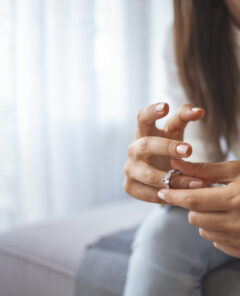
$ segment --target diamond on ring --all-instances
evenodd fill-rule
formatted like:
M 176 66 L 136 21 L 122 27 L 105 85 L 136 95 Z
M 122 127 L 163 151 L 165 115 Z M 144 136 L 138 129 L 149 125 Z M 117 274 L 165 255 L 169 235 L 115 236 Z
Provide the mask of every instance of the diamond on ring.
M 170 181 L 172 176 L 181 175 L 182 175 L 180 171 L 178 170 L 176 170 L 172 169 L 168 171 L 166 175 L 162 178 L 162 184 L 166 187 L 164 188 L 170 189 Z

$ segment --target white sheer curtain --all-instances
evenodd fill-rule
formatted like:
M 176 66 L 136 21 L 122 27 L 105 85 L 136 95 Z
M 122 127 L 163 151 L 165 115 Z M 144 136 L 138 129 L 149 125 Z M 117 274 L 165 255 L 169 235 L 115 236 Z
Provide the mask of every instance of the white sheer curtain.
M 159 76 L 158 66 L 162 67 L 159 60 L 162 43 L 162 30 L 170 18 L 169 5 L 171 1 L 127 0 L 0 0 L 0 30 L 1 34 L 0 53 L 0 123 L 1 146 L 0 151 L 1 166 L 0 171 L 0 224 L 2 228 L 19 223 L 39 220 L 52 216 L 72 213 L 87 207 L 119 200 L 126 197 L 122 187 L 123 179 L 123 165 L 127 158 L 127 147 L 134 135 L 137 110 L 150 103 L 151 99 L 161 96 L 158 86 L 160 80 L 165 78 Z

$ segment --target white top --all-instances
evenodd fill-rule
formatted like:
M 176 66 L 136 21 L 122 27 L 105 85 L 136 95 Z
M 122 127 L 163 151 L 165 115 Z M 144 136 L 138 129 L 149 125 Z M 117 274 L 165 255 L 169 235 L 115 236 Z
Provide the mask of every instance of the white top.
M 168 102 L 170 106 L 171 113 L 173 113 L 183 104 L 190 103 L 181 84 L 178 77 L 173 45 L 173 41 L 172 26 L 169 33 L 168 31 L 166 41 L 164 48 L 163 56 L 165 63 L 164 73 L 163 74 L 166 78 L 167 83 L 166 87 L 161 95 L 164 95 L 164 101 Z M 219 155 L 217 155 L 216 143 L 210 142 L 206 135 L 208 134 L 203 130 L 203 126 L 200 122 L 196 121 L 188 124 L 185 130 L 184 141 L 190 143 L 193 148 L 193 153 L 187 160 L 195 162 L 205 162 L 222 161 Z M 232 160 L 236 159 L 240 160 L 240 135 L 233 144 L 232 150 L 228 156 L 228 160 Z M 240 33 L 236 26 L 233 26 L 233 29 L 236 36 L 236 50 L 240 50 Z M 239 129 L 240 131 L 240 116 L 237 118 L 238 122 Z M 223 143 L 224 146 L 224 140 Z

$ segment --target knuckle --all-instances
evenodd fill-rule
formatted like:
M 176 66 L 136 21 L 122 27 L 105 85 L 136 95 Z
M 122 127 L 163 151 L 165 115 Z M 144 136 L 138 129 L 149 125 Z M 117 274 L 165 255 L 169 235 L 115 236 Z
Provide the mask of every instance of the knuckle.
M 162 149 L 163 153 L 169 153 L 170 151 L 174 151 L 175 149 L 176 144 L 172 141 L 167 139 L 165 139 L 162 143 Z
M 125 178 L 123 184 L 124 191 L 127 193 L 130 193 L 130 189 L 131 185 L 130 184 L 132 183 L 129 182 L 129 178 Z
M 203 169 L 205 167 L 205 163 L 204 163 L 196 162 L 198 163 L 194 163 L 193 169 L 197 171 Z
M 185 104 L 181 105 L 177 111 L 177 115 L 179 119 L 179 120 L 184 121 L 182 117 L 182 114 L 187 110 L 193 109 L 191 108 L 194 107 L 190 104 Z
M 129 158 L 133 158 L 135 153 L 134 154 L 135 148 L 134 150 L 134 145 L 132 142 L 128 147 L 128 156 Z
M 200 228 L 199 229 L 199 235 L 206 240 L 211 241 L 216 241 L 216 237 L 215 236 L 214 237 L 212 233 L 204 229 Z
M 240 194 L 240 182 L 233 182 L 229 183 L 229 185 L 231 192 L 231 196 L 233 196 L 231 197 L 236 196 Z
M 123 185 L 124 191 L 127 192 L 128 192 L 128 187 L 127 180 L 128 179 L 124 178 Z
M 190 104 L 186 104 L 182 105 L 182 107 L 185 111 L 187 109 L 191 109 L 193 106 Z
M 148 139 L 147 137 L 143 137 L 137 140 L 137 155 L 147 154 L 148 150 L 149 142 L 148 144 Z
M 130 175 L 130 167 L 128 162 L 124 165 L 124 169 L 123 167 L 125 175 L 128 176 Z
M 133 198 L 137 199 L 142 200 L 141 195 L 141 187 L 137 185 L 136 184 L 134 180 L 133 182 L 133 180 L 129 178 L 125 178 L 123 184 L 124 189 L 127 194 Z
M 193 211 L 197 211 L 199 208 L 199 202 L 191 196 L 190 196 L 186 198 L 185 203 L 186 201 L 186 206 L 189 210 Z
M 231 197 L 229 204 L 230 205 L 230 209 L 234 210 L 238 209 L 239 211 L 240 207 L 240 196 L 233 196 L 235 197 Z
M 143 177 L 146 183 L 146 184 L 155 185 L 155 181 L 156 179 L 154 174 L 151 170 L 145 169 L 143 172 Z
M 238 193 L 239 189 L 239 183 L 235 182 L 232 182 L 227 185 L 227 186 L 230 192 L 230 193 L 232 196 Z

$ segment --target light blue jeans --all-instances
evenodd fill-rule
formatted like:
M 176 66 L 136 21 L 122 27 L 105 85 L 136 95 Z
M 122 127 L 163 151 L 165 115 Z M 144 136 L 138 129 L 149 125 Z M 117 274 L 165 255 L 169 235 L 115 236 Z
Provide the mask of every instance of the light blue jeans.
M 201 279 L 207 272 L 227 262 L 234 260 L 234 258 L 223 253 L 214 247 L 212 243 L 201 238 L 197 229 L 188 223 L 188 211 L 184 209 L 176 207 L 166 206 L 162 208 L 157 205 L 156 207 L 144 221 L 138 230 L 132 247 L 133 252 L 130 258 L 124 294 L 124 296 L 201 296 Z

